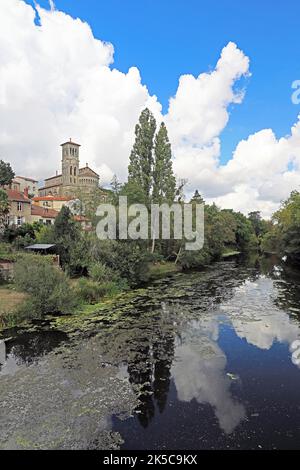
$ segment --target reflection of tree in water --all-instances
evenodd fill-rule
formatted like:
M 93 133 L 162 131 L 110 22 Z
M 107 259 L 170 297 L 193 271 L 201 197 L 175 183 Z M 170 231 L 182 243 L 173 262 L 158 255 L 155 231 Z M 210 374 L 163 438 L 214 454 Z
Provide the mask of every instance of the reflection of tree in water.
M 64 333 L 59 331 L 40 331 L 35 333 L 24 333 L 12 339 L 10 339 L 5 342 L 6 350 L 6 358 L 9 356 L 13 356 L 17 364 L 21 364 L 24 363 L 29 364 L 33 362 L 38 358 L 48 353 L 62 342 L 67 340 L 68 336 Z
M 140 404 L 136 410 L 140 424 L 146 428 L 155 415 L 155 401 L 161 414 L 166 404 L 170 383 L 170 369 L 173 361 L 175 336 L 173 332 L 166 332 L 162 330 L 156 330 L 155 334 L 150 338 L 144 337 L 140 337 L 140 344 L 145 345 L 136 351 L 134 359 L 128 361 L 128 370 L 130 383 L 140 386 Z
M 156 408 L 162 413 L 166 405 L 171 379 L 171 368 L 174 357 L 175 341 L 184 330 L 186 324 L 213 309 L 219 304 L 229 299 L 234 295 L 235 289 L 246 281 L 249 277 L 256 279 L 259 273 L 256 265 L 247 266 L 234 262 L 220 262 L 207 271 L 185 274 L 156 282 L 147 288 L 145 292 L 131 303 L 129 309 L 127 304 L 119 305 L 123 313 L 121 319 L 108 327 L 106 331 L 99 332 L 98 340 L 101 352 L 108 361 L 121 364 L 126 362 L 130 383 L 138 389 L 140 404 L 136 411 L 139 420 L 142 426 L 146 427 L 154 417 Z
M 167 402 L 167 398 L 169 390 L 171 373 L 170 372 L 171 366 L 173 361 L 174 353 L 174 335 L 169 334 L 162 338 L 161 337 L 161 342 L 157 341 L 153 344 L 153 354 L 155 361 L 153 389 L 154 387 L 154 397 L 157 403 L 160 413 L 163 412 Z

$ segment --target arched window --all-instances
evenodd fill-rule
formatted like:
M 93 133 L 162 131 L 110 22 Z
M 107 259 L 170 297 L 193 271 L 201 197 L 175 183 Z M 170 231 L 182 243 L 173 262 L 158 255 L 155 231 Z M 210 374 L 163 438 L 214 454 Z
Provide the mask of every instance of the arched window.
M 74 167 L 74 176 L 76 176 L 76 167 Z
M 72 175 L 72 166 L 70 166 L 70 175 Z

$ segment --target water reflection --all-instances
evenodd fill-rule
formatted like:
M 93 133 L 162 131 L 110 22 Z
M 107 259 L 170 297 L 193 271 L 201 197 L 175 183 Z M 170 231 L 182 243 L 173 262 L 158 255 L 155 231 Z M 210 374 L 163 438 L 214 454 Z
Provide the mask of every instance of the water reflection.
M 190 341 L 188 337 L 184 338 L 184 343 L 180 345 L 176 348 L 176 360 L 172 369 L 172 373 L 175 383 L 179 400 L 186 401 L 190 401 L 194 399 L 199 403 L 204 404 L 208 404 L 212 406 L 221 428 L 226 433 L 231 433 L 240 422 L 244 419 L 246 414 L 245 407 L 235 399 L 234 399 L 230 390 L 231 384 L 231 379 L 225 374 L 226 360 L 226 356 L 217 344 L 211 340 L 200 335 L 198 342 Z
M 0 340 L 0 375 L 6 375 L 4 374 L 14 375 L 21 365 L 29 365 L 37 361 L 42 357 L 57 347 L 63 342 L 67 341 L 68 337 L 65 333 L 58 331 L 39 331 L 35 332 L 23 333 L 17 336 Z

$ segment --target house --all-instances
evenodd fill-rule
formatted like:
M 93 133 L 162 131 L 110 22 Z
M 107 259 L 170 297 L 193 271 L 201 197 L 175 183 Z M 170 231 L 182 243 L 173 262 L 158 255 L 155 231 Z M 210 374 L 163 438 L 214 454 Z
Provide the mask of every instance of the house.
M 15 179 L 13 179 L 10 185 L 7 185 L 3 188 L 7 189 L 11 189 L 15 191 L 22 192 L 24 191 L 21 191 L 21 187 L 20 182 Z
M 81 194 L 89 194 L 95 189 L 99 187 L 99 175 L 86 164 L 86 167 L 80 168 L 79 154 L 80 144 L 73 143 L 71 139 L 67 142 L 61 144 L 62 150 L 62 165 L 60 174 L 56 173 L 56 175 L 45 179 L 45 183 L 43 187 L 39 189 L 39 196 L 46 196 L 50 195 L 55 196 L 70 196 L 73 198 Z
M 40 222 L 45 224 L 48 225 L 54 224 L 55 219 L 57 216 L 59 212 L 51 208 L 43 207 L 37 206 L 39 205 L 32 204 L 31 207 L 31 223 L 36 222 Z
M 13 189 L 6 189 L 7 197 L 8 195 L 8 200 L 10 205 L 9 212 L 7 219 L 9 225 L 14 225 L 19 226 L 25 223 L 31 223 L 31 201 L 28 196 L 28 194 L 25 190 L 25 193 L 20 192 Z
M 92 229 L 92 224 L 90 220 L 86 217 L 82 215 L 74 215 L 74 220 L 79 223 L 80 223 L 81 227 L 84 231 L 91 231 Z
M 38 194 L 38 181 L 31 178 L 19 176 L 16 176 L 14 179 L 15 182 L 19 183 L 20 187 L 19 186 L 19 191 L 23 192 L 28 189 L 28 194 L 31 196 L 37 196 Z
M 70 197 L 60 196 L 46 195 L 48 196 L 41 196 L 35 197 L 32 199 L 33 205 L 46 208 L 55 210 L 56 211 L 60 211 L 63 206 L 72 199 Z

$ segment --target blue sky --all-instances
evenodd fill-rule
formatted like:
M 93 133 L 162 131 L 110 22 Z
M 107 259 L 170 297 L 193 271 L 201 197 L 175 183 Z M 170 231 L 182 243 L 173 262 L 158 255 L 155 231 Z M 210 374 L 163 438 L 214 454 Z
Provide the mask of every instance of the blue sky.
M 230 41 L 234 41 L 250 59 L 250 70 L 253 76 L 241 83 L 246 87 L 246 95 L 243 104 L 232 107 L 230 120 L 222 135 L 222 150 L 221 161 L 226 162 L 239 141 L 260 129 L 272 127 L 277 137 L 286 135 L 295 121 L 300 111 L 300 107 L 291 103 L 291 83 L 300 77 L 300 49 L 299 44 L 300 2 L 293 0 L 283 2 L 267 0 L 261 1 L 248 1 L 226 0 L 219 1 L 179 0 L 56 0 L 55 4 L 58 9 L 88 22 L 97 38 L 111 42 L 115 47 L 114 66 L 125 73 L 133 64 L 139 68 L 143 83 L 147 85 L 150 93 L 156 95 L 167 112 L 168 100 L 177 90 L 179 76 L 185 73 L 197 74 L 213 69 L 223 47 Z M 49 0 L 38 0 L 41 6 L 49 7 Z M 26 3 L 34 4 L 30 0 Z

